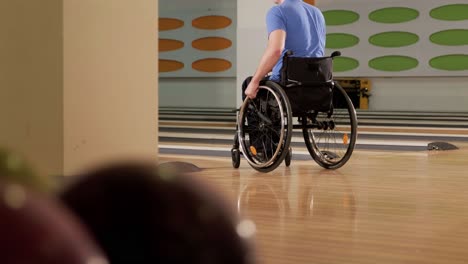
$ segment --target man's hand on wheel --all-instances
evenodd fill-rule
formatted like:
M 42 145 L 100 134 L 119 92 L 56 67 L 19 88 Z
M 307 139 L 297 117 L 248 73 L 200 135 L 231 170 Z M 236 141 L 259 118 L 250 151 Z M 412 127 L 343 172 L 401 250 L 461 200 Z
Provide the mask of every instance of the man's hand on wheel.
M 256 96 L 258 92 L 259 88 L 259 82 L 257 81 L 252 80 L 249 84 L 245 91 L 245 95 L 251 99 L 254 99 Z

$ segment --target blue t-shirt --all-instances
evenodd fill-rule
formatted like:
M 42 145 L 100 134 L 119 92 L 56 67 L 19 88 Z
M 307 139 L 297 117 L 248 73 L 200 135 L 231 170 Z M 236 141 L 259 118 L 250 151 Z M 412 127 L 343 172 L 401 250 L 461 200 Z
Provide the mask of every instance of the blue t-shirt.
M 282 4 L 272 7 L 267 14 L 267 23 L 268 37 L 274 31 L 280 29 L 286 31 L 286 40 L 284 53 L 289 50 L 293 51 L 293 56 L 300 57 L 323 57 L 324 53 L 326 36 L 326 29 L 324 17 L 319 9 L 300 0 L 285 0 Z M 282 56 L 273 69 L 270 79 L 276 81 L 280 81 L 280 72 L 282 65 Z

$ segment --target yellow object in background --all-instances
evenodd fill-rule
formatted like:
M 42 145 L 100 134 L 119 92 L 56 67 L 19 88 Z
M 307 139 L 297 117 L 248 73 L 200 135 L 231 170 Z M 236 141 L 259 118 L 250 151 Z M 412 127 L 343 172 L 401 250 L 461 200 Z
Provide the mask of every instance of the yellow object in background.
M 4 148 L 0 148 L 0 180 L 6 182 L 16 183 L 36 191 L 45 192 L 50 191 L 52 187 L 52 183 L 50 179 L 43 177 L 39 176 L 25 160 L 23 157 L 12 151 Z

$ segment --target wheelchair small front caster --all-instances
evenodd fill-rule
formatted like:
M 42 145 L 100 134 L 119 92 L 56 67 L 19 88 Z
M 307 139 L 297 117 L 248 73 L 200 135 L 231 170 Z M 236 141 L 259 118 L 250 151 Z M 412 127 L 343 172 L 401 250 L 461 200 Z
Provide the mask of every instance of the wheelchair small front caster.
M 237 132 L 234 137 L 233 148 L 234 149 L 239 149 L 239 140 Z
M 239 168 L 240 164 L 240 153 L 239 149 L 237 149 L 233 148 L 232 150 L 231 148 L 232 164 L 233 168 Z
M 284 159 L 286 167 L 289 167 L 291 163 L 292 157 L 292 149 L 290 146 L 287 153 L 286 152 L 285 161 Z

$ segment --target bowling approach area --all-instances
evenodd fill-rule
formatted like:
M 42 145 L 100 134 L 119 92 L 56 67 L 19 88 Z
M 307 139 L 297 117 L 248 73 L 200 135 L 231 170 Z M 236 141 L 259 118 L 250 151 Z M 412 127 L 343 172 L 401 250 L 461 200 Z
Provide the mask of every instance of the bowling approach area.
M 338 170 L 326 170 L 309 160 L 293 160 L 290 168 L 282 165 L 272 172 L 265 174 L 255 171 L 243 159 L 239 169 L 232 169 L 230 157 L 215 157 L 178 154 L 160 154 L 160 162 L 183 161 L 196 166 L 202 170 L 191 173 L 194 177 L 202 178 L 220 190 L 244 219 L 249 219 L 255 223 L 255 250 L 258 263 L 454 263 L 467 263 L 468 223 L 467 191 L 468 181 L 468 144 L 460 141 L 458 150 L 442 151 L 391 151 L 356 150 L 348 163 Z

